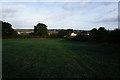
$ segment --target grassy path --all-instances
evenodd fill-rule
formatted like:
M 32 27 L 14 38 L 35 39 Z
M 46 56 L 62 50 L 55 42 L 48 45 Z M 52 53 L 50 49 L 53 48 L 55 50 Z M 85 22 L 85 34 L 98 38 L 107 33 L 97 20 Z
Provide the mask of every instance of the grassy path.
M 115 78 L 119 78 L 120 73 L 119 70 L 119 60 L 120 52 L 119 45 L 100 44 L 96 44 L 79 42 L 72 42 L 58 39 L 52 40 L 29 39 L 21 39 L 19 40 L 3 40 L 3 78 L 47 78 L 65 78 L 63 77 L 70 78 L 96 78 L 94 77 L 102 78 L 106 77 Z

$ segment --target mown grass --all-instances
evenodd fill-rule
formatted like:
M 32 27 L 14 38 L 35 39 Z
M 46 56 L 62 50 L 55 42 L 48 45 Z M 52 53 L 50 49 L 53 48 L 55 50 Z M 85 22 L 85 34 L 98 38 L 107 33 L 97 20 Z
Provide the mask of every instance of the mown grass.
M 11 40 L 3 40 L 3 42 L 2 47 L 3 45 L 2 52 L 3 52 L 2 57 L 3 58 L 2 62 L 3 74 L 2 73 L 3 78 L 120 78 L 119 76 L 120 74 L 119 64 L 120 50 L 119 45 L 107 44 L 90 43 L 80 42 L 76 42 L 68 41 L 60 39 L 53 39 L 49 40 L 45 39 L 42 40 L 38 39 L 15 39 Z

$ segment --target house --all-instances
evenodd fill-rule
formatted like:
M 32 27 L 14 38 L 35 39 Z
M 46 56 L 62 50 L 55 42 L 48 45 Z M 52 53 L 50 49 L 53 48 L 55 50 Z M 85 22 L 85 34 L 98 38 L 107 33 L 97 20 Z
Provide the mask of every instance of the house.
M 71 36 L 74 36 L 72 37 L 77 36 L 77 34 L 73 32 L 72 34 L 71 32 Z

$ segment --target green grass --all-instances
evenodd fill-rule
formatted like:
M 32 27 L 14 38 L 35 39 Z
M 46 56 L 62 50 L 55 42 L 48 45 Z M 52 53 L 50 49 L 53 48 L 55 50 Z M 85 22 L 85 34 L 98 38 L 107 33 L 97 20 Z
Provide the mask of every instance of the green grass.
M 120 47 L 119 45 L 107 44 L 99 44 L 93 43 L 77 42 L 67 41 L 59 39 L 54 39 L 50 40 L 44 39 L 43 40 L 37 39 L 15 39 L 11 40 L 3 40 L 3 44 L 2 53 L 3 51 L 2 58 L 3 58 L 2 62 L 3 70 L 3 75 L 2 73 L 3 78 L 120 78 L 119 76 L 120 74 L 119 63 L 120 51 Z

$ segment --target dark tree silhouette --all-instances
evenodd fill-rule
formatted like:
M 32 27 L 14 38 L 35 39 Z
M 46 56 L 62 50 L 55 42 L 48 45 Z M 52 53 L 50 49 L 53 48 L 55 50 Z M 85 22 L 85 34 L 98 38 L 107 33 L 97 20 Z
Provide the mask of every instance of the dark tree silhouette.
M 120 30 L 118 29 L 114 29 L 116 30 L 110 31 L 108 38 L 108 40 L 109 42 L 120 43 Z
M 14 31 L 14 29 L 13 29 L 11 24 L 7 22 L 4 22 L 0 21 L 2 24 L 2 36 L 3 38 L 14 37 L 14 35 L 17 35 L 17 33 L 18 32 Z
M 104 27 L 100 27 L 98 30 L 96 35 L 97 41 L 101 41 L 99 42 L 103 41 L 102 42 L 106 40 L 107 36 L 107 31 Z
M 68 29 L 67 28 L 66 33 L 68 37 L 72 35 L 71 34 L 73 31 L 73 29 Z
M 100 27 L 98 30 L 95 28 L 90 31 L 91 40 L 94 41 L 101 42 L 106 41 L 108 33 L 108 32 L 104 27 Z
M 35 35 L 46 36 L 48 35 L 48 30 L 46 25 L 42 23 L 38 23 L 35 27 L 34 25 L 34 33 Z
M 94 28 L 90 31 L 91 40 L 94 41 L 96 41 L 96 37 L 98 36 L 96 36 L 97 32 L 97 30 L 98 29 Z
M 59 31 L 58 34 L 59 37 L 62 38 L 65 36 L 68 37 L 70 37 L 72 32 L 73 32 L 73 29 L 69 29 L 65 30 L 63 29 Z
M 59 31 L 58 34 L 59 37 L 61 38 L 65 37 L 63 36 L 66 35 L 66 30 L 63 29 Z

